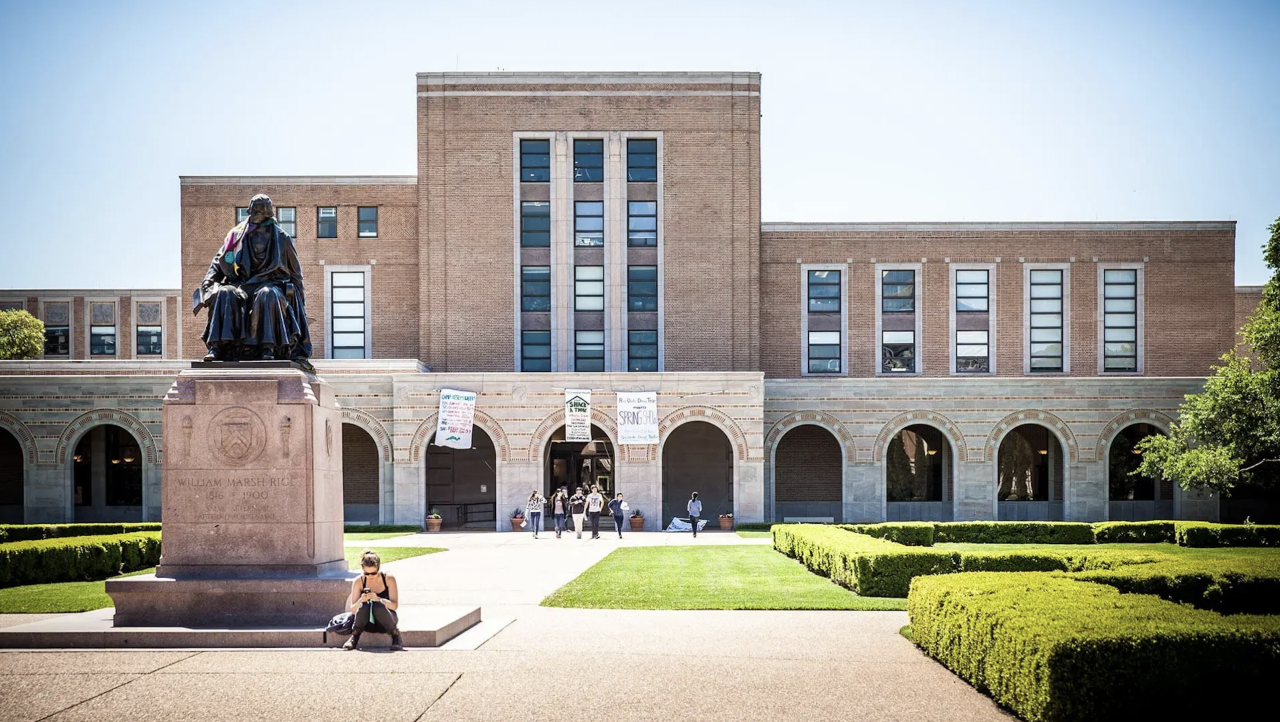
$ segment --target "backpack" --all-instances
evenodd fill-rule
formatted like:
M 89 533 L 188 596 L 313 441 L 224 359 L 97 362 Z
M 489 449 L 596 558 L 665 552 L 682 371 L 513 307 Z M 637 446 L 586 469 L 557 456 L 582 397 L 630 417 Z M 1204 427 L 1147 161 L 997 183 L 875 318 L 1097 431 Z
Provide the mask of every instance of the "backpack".
M 332 633 L 341 636 L 348 636 L 353 633 L 354 625 L 354 614 L 346 612 L 334 616 L 330 621 L 326 629 L 326 633 Z

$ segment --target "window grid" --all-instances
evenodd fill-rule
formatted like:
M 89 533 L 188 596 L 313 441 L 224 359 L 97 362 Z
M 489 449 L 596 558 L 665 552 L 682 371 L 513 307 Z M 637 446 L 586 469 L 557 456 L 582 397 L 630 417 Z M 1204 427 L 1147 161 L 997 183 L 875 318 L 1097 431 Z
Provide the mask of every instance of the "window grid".
M 539 201 L 523 201 L 521 205 L 521 247 L 550 247 L 550 203 Z
M 574 139 L 574 182 L 602 182 L 604 162 L 603 151 L 603 140 Z
M 575 266 L 574 270 L 575 286 L 575 311 L 604 311 L 604 266 Z
M 337 207 L 317 207 L 317 238 L 337 238 Z
M 882 373 L 914 373 L 916 368 L 915 339 L 915 331 L 882 331 Z
M 358 238 L 374 238 L 378 237 L 378 219 L 379 211 L 378 207 L 358 207 Z
M 604 203 L 600 201 L 575 201 L 575 217 L 574 221 L 575 239 L 574 247 L 603 247 L 604 243 L 603 231 L 604 211 Z
M 634 312 L 656 312 L 658 308 L 657 279 L 657 266 L 646 265 L 648 266 L 628 266 L 628 310 Z
M 68 325 L 45 325 L 45 335 L 44 356 L 68 356 L 70 347 L 69 342 L 70 338 Z
M 634 372 L 658 372 L 658 356 L 657 331 L 649 330 L 647 331 L 628 331 L 628 370 Z
M 957 373 L 990 373 L 990 354 L 989 331 L 965 331 L 955 330 L 955 369 Z M 956 314 L 989 313 L 989 270 L 958 270 L 956 272 L 956 289 L 955 310 Z
M 657 232 L 656 228 L 657 214 L 657 201 L 628 201 L 628 245 L 632 247 L 657 247 Z
M 882 312 L 915 312 L 915 270 L 883 270 L 882 275 Z
M 979 331 L 956 331 L 956 373 L 990 373 L 989 331 L 984 330 Z
M 841 272 L 837 270 L 809 270 L 808 275 L 808 313 L 840 313 L 841 283 Z
M 116 326 L 91 326 L 90 333 L 90 356 L 114 356 L 116 352 Z
M 550 178 L 550 141 L 545 139 L 521 139 L 520 144 L 521 172 L 520 178 L 522 182 L 548 182 Z
M 351 272 L 342 272 L 336 271 L 331 274 L 331 297 L 330 301 L 332 332 L 332 344 L 330 357 L 334 359 L 362 359 L 366 357 L 365 321 L 367 314 L 365 299 L 365 273 L 361 271 Z
M 278 207 L 276 211 L 277 224 L 279 225 L 281 230 L 288 234 L 292 238 L 296 238 L 296 207 Z
M 840 373 L 842 363 L 841 354 L 840 331 L 808 331 L 808 355 L 807 364 L 809 373 L 814 374 Z
M 550 266 L 524 266 L 521 270 L 521 278 L 522 312 L 547 312 L 551 311 L 550 294 Z
M 1103 312 L 1104 316 L 1103 368 L 1104 372 L 1137 372 L 1137 352 L 1138 348 L 1137 327 L 1137 269 L 1103 269 Z
M 627 147 L 628 182 L 657 182 L 657 141 L 653 139 L 628 139 Z
M 1064 342 L 1063 273 L 1062 269 L 1032 269 L 1030 273 L 1030 336 L 1029 340 L 1030 372 L 1063 372 L 1063 346 Z
M 136 330 L 136 344 L 135 353 L 139 356 L 158 356 L 163 354 L 163 335 L 161 326 L 138 326 Z
M 575 372 L 604 372 L 604 331 L 575 331 Z
M 521 331 L 521 372 L 551 372 L 551 331 Z

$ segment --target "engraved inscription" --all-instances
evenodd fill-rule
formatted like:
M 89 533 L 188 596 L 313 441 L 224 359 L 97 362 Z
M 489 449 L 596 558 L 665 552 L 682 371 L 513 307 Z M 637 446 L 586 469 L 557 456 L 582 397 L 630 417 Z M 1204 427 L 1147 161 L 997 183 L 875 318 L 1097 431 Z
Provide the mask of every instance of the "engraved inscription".
M 165 516 L 175 521 L 189 523 L 228 523 L 279 522 L 290 521 L 303 485 L 301 481 L 286 475 L 240 475 L 212 476 L 192 475 L 173 477 L 166 492 Z
M 265 426 L 259 416 L 253 411 L 244 407 L 230 407 L 218 413 L 210 423 L 210 447 L 216 457 L 231 466 L 243 466 L 255 460 L 262 452 L 265 447 Z

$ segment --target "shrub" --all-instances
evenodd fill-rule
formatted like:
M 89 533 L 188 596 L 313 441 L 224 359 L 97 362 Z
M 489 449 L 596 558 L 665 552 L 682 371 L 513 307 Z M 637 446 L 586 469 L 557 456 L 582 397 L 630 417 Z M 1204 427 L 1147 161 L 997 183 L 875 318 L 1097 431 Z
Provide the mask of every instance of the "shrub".
M 1244 558 L 1233 557 L 1220 559 L 1198 559 L 1193 562 L 1180 560 L 1106 570 L 1102 569 L 1074 574 L 1075 579 L 1108 585 L 1126 593 L 1154 595 L 1169 601 L 1183 603 L 1224 614 L 1280 614 L 1280 569 L 1274 559 Z
M 156 565 L 160 557 L 160 534 L 155 532 L 142 532 L 128 535 L 78 537 L 34 540 L 0 544 L 0 587 L 32 584 L 100 579 Z
M 344 533 L 418 533 L 423 531 L 423 527 L 419 525 L 381 525 L 372 524 L 368 525 L 344 525 Z
M 840 528 L 909 546 L 917 546 L 928 547 L 933 545 L 935 537 L 934 522 L 898 522 L 892 523 L 841 525 Z
M 1233 525 L 1202 522 L 1175 522 L 1177 544 L 1186 547 L 1249 547 L 1280 546 L 1280 525 Z
M 93 523 L 0 525 L 0 543 L 70 537 L 128 534 L 146 531 L 161 531 L 161 522 L 144 522 L 142 523 Z
M 1241 713 L 1269 702 L 1271 680 L 1280 672 L 1280 618 L 1252 616 L 1225 617 L 1145 595 L 1123 594 L 1111 587 L 1047 575 L 977 573 L 919 578 L 911 585 L 908 608 L 915 641 L 924 651 L 995 700 L 1029 721 L 1148 719 L 1170 713 L 1176 718 L 1211 708 L 1215 717 Z
M 1176 543 L 1175 523 L 1170 521 L 1117 522 L 1101 522 L 1093 524 L 1094 535 L 1096 543 Z
M 1091 524 L 1072 522 L 957 522 L 935 523 L 934 543 L 1065 544 L 1094 544 L 1094 532 Z

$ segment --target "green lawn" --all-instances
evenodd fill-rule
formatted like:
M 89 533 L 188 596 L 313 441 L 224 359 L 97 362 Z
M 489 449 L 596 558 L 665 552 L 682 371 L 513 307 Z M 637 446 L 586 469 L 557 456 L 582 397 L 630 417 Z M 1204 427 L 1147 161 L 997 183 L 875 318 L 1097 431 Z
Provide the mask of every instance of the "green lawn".
M 112 606 L 112 601 L 105 591 L 105 581 L 71 582 L 22 586 L 0 589 L 0 613 L 56 613 L 88 611 Z M 441 548 L 419 547 L 374 547 L 384 563 L 446 550 Z M 352 547 L 344 550 L 349 569 L 357 569 L 362 548 Z M 154 573 L 154 567 L 124 575 L 129 576 Z
M 865 598 L 810 572 L 800 564 L 766 546 L 692 546 L 622 548 L 614 552 L 544 600 L 542 606 L 578 608 L 689 610 L 693 609 L 756 610 L 906 610 L 906 599 Z
M 344 544 L 358 544 L 362 542 L 410 536 L 417 532 L 360 532 L 358 533 L 344 533 Z
M 743 538 L 772 538 L 772 531 L 736 531 L 737 535 Z

